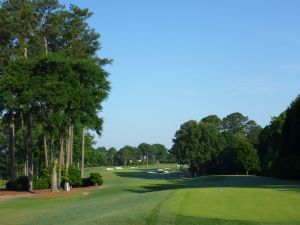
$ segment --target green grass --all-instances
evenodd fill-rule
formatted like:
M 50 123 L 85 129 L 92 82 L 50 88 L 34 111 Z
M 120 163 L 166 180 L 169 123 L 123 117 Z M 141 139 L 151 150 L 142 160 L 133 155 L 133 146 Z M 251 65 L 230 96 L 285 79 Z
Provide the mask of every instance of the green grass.
M 147 172 L 157 170 L 158 167 L 151 166 L 135 169 L 127 168 L 123 170 L 106 171 L 105 168 L 90 168 L 86 170 L 86 175 L 91 172 L 100 172 L 104 179 L 104 188 L 90 191 L 88 196 L 81 192 L 65 197 L 59 197 L 48 199 L 17 199 L 0 201 L 0 224 L 6 225 L 13 224 L 109 224 L 186 224 L 229 225 L 233 224 L 248 225 L 300 225 L 300 181 L 287 181 L 270 178 L 249 176 L 211 176 L 194 179 L 179 179 L 176 173 L 164 174 L 151 174 Z M 160 168 L 170 168 L 175 173 L 175 165 L 161 165 Z

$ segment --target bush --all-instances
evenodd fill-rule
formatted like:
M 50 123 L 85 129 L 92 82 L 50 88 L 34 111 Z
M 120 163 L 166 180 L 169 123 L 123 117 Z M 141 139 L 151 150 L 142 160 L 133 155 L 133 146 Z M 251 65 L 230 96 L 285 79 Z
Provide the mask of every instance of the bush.
M 10 181 L 9 180 L 6 184 L 6 188 L 7 190 L 24 191 L 28 191 L 29 189 L 29 181 L 27 176 L 21 176 L 17 178 L 14 182 Z
M 92 185 L 101 185 L 103 184 L 103 180 L 101 175 L 99 174 L 101 173 L 91 173 L 90 176 L 90 178 Z
M 73 166 L 73 165 L 69 167 L 68 172 L 67 174 L 65 169 L 62 175 L 63 181 L 62 186 L 63 186 L 65 182 L 69 182 L 71 187 L 80 187 L 82 184 L 81 173 L 79 169 L 75 166 Z
M 6 186 L 6 190 L 14 190 L 14 185 L 12 181 L 7 181 Z
M 98 173 L 91 173 L 89 177 L 85 178 L 82 179 L 82 185 L 83 187 L 94 186 L 101 185 L 103 184 L 103 180 L 101 175 Z
M 33 188 L 39 190 L 44 189 L 48 189 L 50 188 L 50 184 L 48 179 L 46 178 L 39 178 L 41 179 L 34 180 L 33 183 Z
M 82 181 L 82 186 L 85 187 L 93 186 L 92 182 L 90 178 L 91 177 L 86 177 L 88 178 L 83 178 Z
M 17 180 L 16 178 L 15 185 L 15 190 L 18 191 L 28 191 L 29 189 L 29 181 L 27 176 L 23 176 L 19 177 Z
M 49 183 L 51 182 L 51 178 L 52 170 L 51 166 L 49 166 L 47 167 L 42 169 L 41 173 L 40 178 L 46 179 L 50 182 Z

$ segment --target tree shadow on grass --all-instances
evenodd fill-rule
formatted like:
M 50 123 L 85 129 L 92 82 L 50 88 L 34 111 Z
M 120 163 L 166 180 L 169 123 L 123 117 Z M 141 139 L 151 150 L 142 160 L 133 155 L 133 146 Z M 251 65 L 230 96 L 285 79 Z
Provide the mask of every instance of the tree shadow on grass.
M 195 178 L 179 178 L 178 173 L 170 174 L 148 174 L 146 170 L 146 172 L 139 172 L 134 171 L 132 172 L 120 172 L 116 173 L 117 176 L 133 178 L 137 178 L 149 180 L 165 180 L 169 183 L 157 184 L 153 184 L 149 183 L 146 185 L 142 186 L 138 189 L 128 189 L 128 191 L 139 193 L 143 193 L 159 191 L 186 188 L 263 188 L 276 189 L 280 191 L 287 191 L 300 192 L 300 181 L 290 180 L 282 180 L 274 178 L 267 177 L 249 176 L 225 175 L 204 176 Z
M 178 173 L 174 172 L 168 173 L 162 173 L 164 172 L 159 173 L 155 171 L 150 169 L 146 169 L 146 170 L 139 171 L 121 172 L 116 172 L 115 174 L 120 177 L 132 178 L 136 178 L 150 180 L 168 180 L 177 179 L 178 177 Z M 154 173 L 151 173 L 152 172 Z

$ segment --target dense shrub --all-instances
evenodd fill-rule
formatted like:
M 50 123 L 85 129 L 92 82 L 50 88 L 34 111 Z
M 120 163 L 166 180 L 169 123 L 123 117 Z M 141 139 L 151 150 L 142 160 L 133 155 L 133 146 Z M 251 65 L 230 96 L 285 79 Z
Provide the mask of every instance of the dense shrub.
M 51 176 L 52 170 L 51 166 L 49 166 L 47 167 L 42 169 L 41 173 L 40 178 L 47 179 L 49 182 L 50 184 L 51 180 Z
M 43 189 L 47 189 L 50 188 L 50 183 L 48 179 L 46 178 L 39 178 L 41 179 L 37 179 L 33 181 L 33 188 L 39 190 Z
M 101 175 L 98 173 L 91 173 L 89 177 L 85 178 L 82 179 L 82 186 L 87 187 L 87 186 L 91 186 L 102 185 L 103 184 L 103 180 Z
M 88 178 L 83 178 L 82 181 L 82 186 L 85 187 L 93 186 L 92 182 L 90 178 L 91 177 L 86 177 Z
M 93 185 L 101 185 L 103 184 L 103 180 L 101 175 L 99 174 L 101 173 L 91 173 L 90 176 L 91 181 Z
M 14 185 L 12 181 L 7 181 L 6 184 L 6 190 L 14 190 Z
M 29 181 L 27 176 L 21 176 L 17 178 L 14 182 L 10 181 L 9 180 L 6 184 L 6 188 L 7 190 L 24 191 L 28 191 L 29 189 Z
M 16 180 L 14 186 L 15 184 L 15 190 L 18 191 L 28 191 L 29 189 L 29 181 L 27 176 L 22 176 L 17 179 Z
M 78 167 L 77 167 L 73 165 L 68 168 L 68 173 L 66 173 L 66 169 L 63 170 L 62 177 L 63 180 L 61 186 L 63 186 L 66 181 L 70 183 L 70 186 L 75 187 L 80 187 L 82 184 L 81 173 Z

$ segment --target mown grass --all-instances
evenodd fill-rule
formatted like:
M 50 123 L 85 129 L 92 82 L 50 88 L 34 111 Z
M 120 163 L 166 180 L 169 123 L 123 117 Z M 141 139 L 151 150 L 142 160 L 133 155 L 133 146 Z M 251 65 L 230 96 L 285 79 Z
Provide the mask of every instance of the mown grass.
M 127 168 L 123 170 L 106 171 L 105 168 L 94 168 L 86 170 L 86 175 L 91 172 L 100 172 L 104 178 L 104 187 L 100 189 L 89 191 L 89 195 L 85 195 L 81 192 L 69 196 L 46 199 L 19 199 L 7 200 L 0 202 L 0 224 L 90 224 L 200 224 L 217 225 L 222 224 L 229 225 L 233 224 L 248 225 L 300 225 L 300 183 L 296 181 L 286 181 L 269 178 L 246 176 L 212 176 L 193 179 L 186 178 L 182 179 L 177 176 L 174 165 L 160 165 L 161 168 L 170 168 L 175 173 L 163 174 L 157 174 L 147 173 L 158 168 L 153 166 L 134 169 Z

